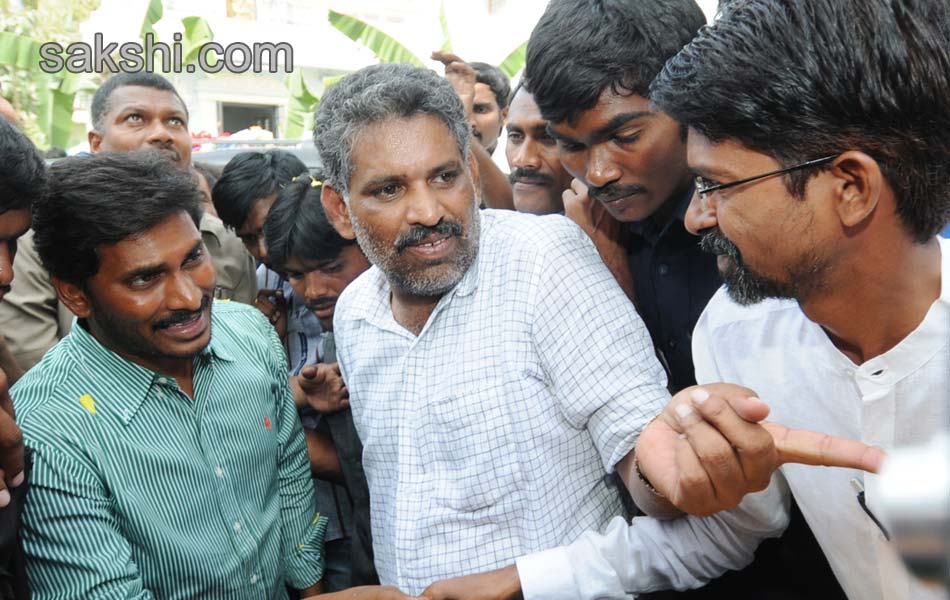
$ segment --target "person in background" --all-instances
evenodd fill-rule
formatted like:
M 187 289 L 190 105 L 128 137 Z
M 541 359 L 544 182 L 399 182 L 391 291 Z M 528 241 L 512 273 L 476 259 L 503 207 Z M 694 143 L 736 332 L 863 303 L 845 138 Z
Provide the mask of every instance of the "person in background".
M 165 155 L 182 171 L 191 171 L 191 139 L 188 129 L 188 109 L 171 83 L 159 75 L 144 72 L 118 74 L 109 78 L 95 93 L 91 107 L 92 129 L 88 133 L 91 152 L 156 152 Z M 20 274 L 5 301 L 0 306 L 0 330 L 5 331 L 12 351 L 23 367 L 30 368 L 61 338 L 67 334 L 73 322 L 73 315 L 58 300 L 49 278 L 34 249 L 32 232 L 25 237 L 15 267 Z M 234 235 L 227 231 L 222 221 L 206 213 L 201 220 L 202 237 L 212 258 L 217 276 L 215 297 L 251 304 L 257 296 L 253 262 Z
M 435 50 L 430 58 L 443 64 L 445 77 L 452 85 L 461 100 L 469 122 L 473 142 L 471 146 L 481 174 L 481 196 L 484 207 L 514 209 L 511 185 L 507 177 L 492 160 L 492 154 L 497 144 L 497 139 L 504 127 L 510 84 L 507 77 L 498 69 L 484 63 L 468 63 L 453 53 Z M 480 65 L 481 72 L 475 68 Z
M 220 218 L 218 215 L 213 203 L 212 192 L 214 186 L 221 174 L 220 171 L 209 165 L 195 162 L 193 165 L 199 187 L 202 194 L 203 203 L 203 207 L 206 212 L 216 217 Z
M 15 421 L 15 411 L 7 388 L 18 381 L 23 374 L 23 370 L 9 351 L 4 340 L 0 336 L 0 600 L 26 600 L 28 596 L 23 555 L 19 540 L 19 521 L 27 486 L 27 466 L 23 454 L 22 434 Z M 10 288 L 14 275 L 13 265 L 18 246 L 18 241 L 28 231 L 31 221 L 31 207 L 45 192 L 47 183 L 45 163 L 29 139 L 4 116 L 0 116 L 0 304 Z
M 339 367 L 336 361 L 333 322 L 336 303 L 344 289 L 371 266 L 354 240 L 341 237 L 328 221 L 320 201 L 322 182 L 311 176 L 302 176 L 284 188 L 269 213 L 264 228 L 269 260 L 273 268 L 284 274 L 294 293 L 320 322 L 324 332 L 322 364 L 305 368 L 298 381 L 310 391 L 309 408 L 302 411 L 311 463 L 315 475 L 334 482 L 342 482 L 345 486 L 332 486 L 333 500 L 338 509 L 340 537 L 327 537 L 325 588 L 329 591 L 379 582 L 373 561 L 368 488 L 362 465 L 362 446 L 354 426 L 350 409 L 344 405 L 346 394 L 345 386 L 337 386 Z M 315 401 L 323 387 L 322 401 Z
M 555 214 L 564 212 L 563 194 L 571 188 L 572 176 L 564 168 L 561 162 L 556 142 L 547 131 L 548 122 L 543 119 L 531 93 L 526 90 L 522 81 L 515 89 L 508 107 L 507 124 L 507 137 L 505 152 L 510 171 L 509 176 L 512 186 L 513 200 L 516 211 L 538 214 Z

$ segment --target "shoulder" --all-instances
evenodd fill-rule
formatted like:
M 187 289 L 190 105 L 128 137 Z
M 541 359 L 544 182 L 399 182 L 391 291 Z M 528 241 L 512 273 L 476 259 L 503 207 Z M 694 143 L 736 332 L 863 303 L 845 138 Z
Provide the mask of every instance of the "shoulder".
M 377 310 L 382 303 L 388 307 L 389 287 L 385 274 L 375 265 L 365 271 L 347 286 L 340 295 L 335 308 L 334 317 L 334 329 L 336 330 L 336 323 L 360 319 Z
M 212 334 L 219 343 L 239 342 L 243 344 L 259 344 L 266 345 L 267 334 L 274 329 L 261 312 L 255 308 L 239 302 L 214 300 L 212 306 Z
M 749 332 L 769 329 L 780 323 L 799 323 L 806 319 L 797 302 L 786 299 L 768 299 L 752 305 L 741 305 L 731 298 L 725 286 L 721 286 L 709 301 L 695 328 L 713 339 L 721 338 L 725 335 L 742 331 Z
M 573 221 L 562 215 L 547 215 L 541 216 L 506 210 L 484 209 L 481 213 L 483 237 L 493 247 L 501 246 L 512 250 L 528 252 L 545 251 L 559 247 L 566 243 L 592 244 L 584 232 Z
M 82 366 L 81 358 L 75 354 L 80 351 L 72 344 L 71 338 L 67 336 L 46 353 L 41 361 L 27 372 L 9 391 L 16 411 L 17 421 L 27 440 L 55 435 L 56 431 L 78 430 L 76 421 L 91 410 L 81 402 L 83 397 L 93 383 L 91 375 Z

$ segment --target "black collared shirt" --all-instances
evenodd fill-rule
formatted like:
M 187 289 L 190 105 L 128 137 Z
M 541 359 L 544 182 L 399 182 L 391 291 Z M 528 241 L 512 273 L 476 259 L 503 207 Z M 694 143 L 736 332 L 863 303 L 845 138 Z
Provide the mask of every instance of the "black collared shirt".
M 678 202 L 672 219 L 664 226 L 659 226 L 651 219 L 630 223 L 629 228 L 631 233 L 628 245 L 629 267 L 632 275 L 640 313 L 651 335 L 657 354 L 669 377 L 669 389 L 673 393 L 696 383 L 691 352 L 691 340 L 693 328 L 710 298 L 722 283 L 716 264 L 716 256 L 701 251 L 698 238 L 685 230 L 684 217 L 694 191 L 692 185 Z

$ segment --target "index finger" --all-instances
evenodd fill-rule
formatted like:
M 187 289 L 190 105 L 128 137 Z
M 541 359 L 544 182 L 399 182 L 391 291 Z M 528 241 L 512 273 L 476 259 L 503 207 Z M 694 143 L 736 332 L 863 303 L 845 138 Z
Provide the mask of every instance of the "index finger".
M 453 62 L 465 62 L 460 57 L 455 54 L 450 52 L 436 50 L 431 53 L 431 59 L 436 61 L 441 62 L 446 65 Z
M 856 441 L 805 430 L 791 429 L 776 423 L 763 422 L 762 424 L 774 438 L 780 464 L 793 463 L 811 465 L 850 468 L 877 473 L 886 457 L 885 453 L 878 448 Z

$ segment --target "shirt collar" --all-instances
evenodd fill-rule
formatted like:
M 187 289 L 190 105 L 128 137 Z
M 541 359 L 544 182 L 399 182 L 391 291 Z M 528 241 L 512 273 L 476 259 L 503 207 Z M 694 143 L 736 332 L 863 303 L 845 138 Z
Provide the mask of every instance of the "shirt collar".
M 96 399 L 97 410 L 113 411 L 125 425 L 129 424 L 150 392 L 153 386 L 170 384 L 171 378 L 155 372 L 122 357 L 102 344 L 86 328 L 83 320 L 78 320 L 69 333 L 74 348 L 79 351 L 80 359 L 92 370 L 106 373 L 109 380 L 118 383 L 118 392 L 106 398 L 100 397 Z M 206 363 L 217 358 L 231 363 L 235 360 L 215 335 L 212 328 L 211 342 L 199 352 L 197 362 Z
M 688 188 L 677 201 L 673 214 L 673 219 L 663 227 L 664 228 L 654 235 L 657 239 L 667 233 L 674 222 L 684 223 L 685 216 L 695 191 L 695 184 L 690 184 Z M 656 232 L 657 228 L 652 218 L 649 217 L 640 221 L 630 222 L 629 229 L 635 234 L 642 237 L 649 237 L 651 233 Z

